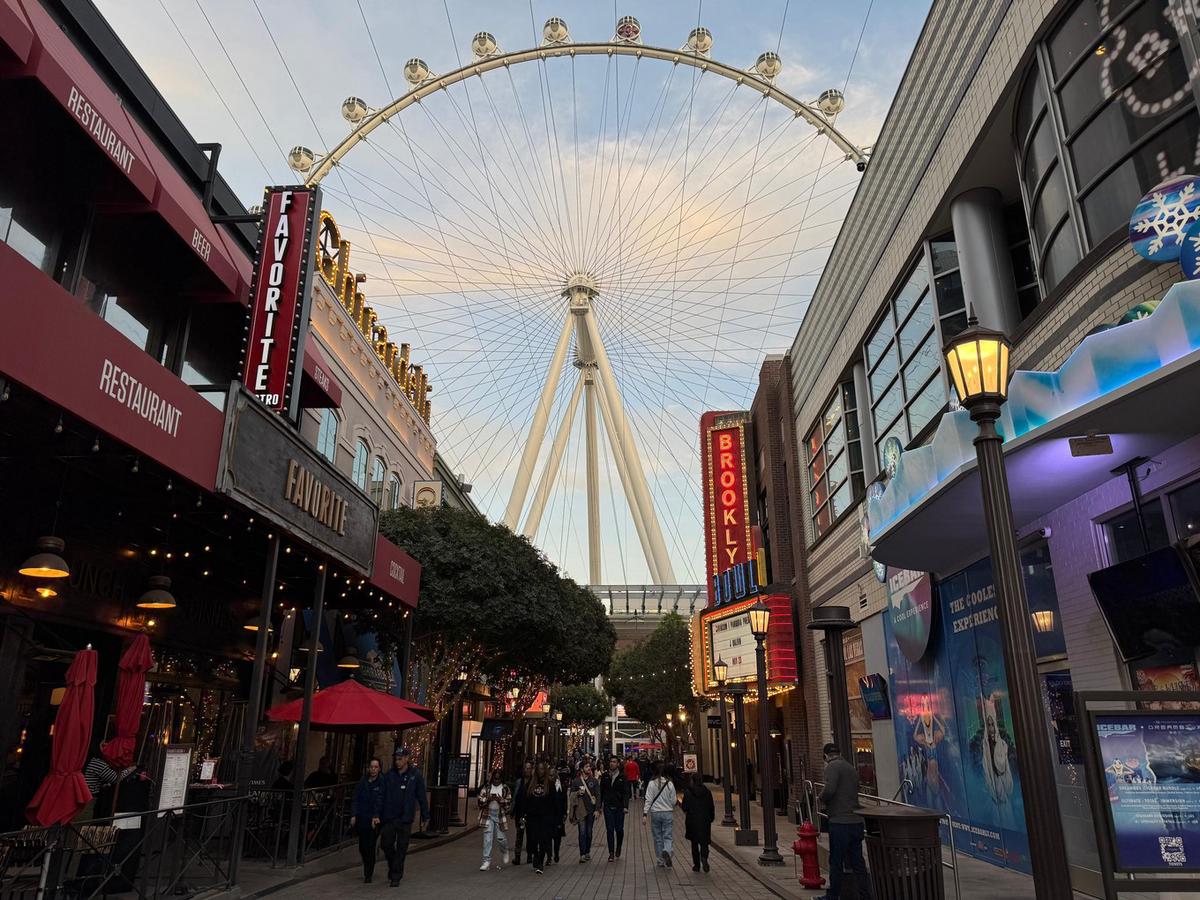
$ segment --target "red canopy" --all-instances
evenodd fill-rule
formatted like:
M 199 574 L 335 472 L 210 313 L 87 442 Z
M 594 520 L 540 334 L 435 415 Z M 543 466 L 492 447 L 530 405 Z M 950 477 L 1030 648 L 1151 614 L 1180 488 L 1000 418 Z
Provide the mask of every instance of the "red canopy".
M 360 731 L 381 730 L 428 724 L 433 718 L 433 712 L 427 708 L 387 693 L 371 689 L 353 680 L 348 680 L 316 693 L 312 699 L 311 724 L 313 728 L 326 731 Z M 302 698 L 277 706 L 267 711 L 267 717 L 274 721 L 299 722 L 302 714 Z
M 115 736 L 111 739 L 100 746 L 102 757 L 117 770 L 132 765 L 141 717 L 145 690 L 145 674 L 154 663 L 147 634 L 142 633 L 135 636 L 122 655 L 119 666 L 115 711 Z
M 68 823 L 93 797 L 82 774 L 90 742 L 94 709 L 94 691 L 97 669 L 97 653 L 89 647 L 77 653 L 66 673 L 66 687 L 55 721 L 49 771 L 27 808 L 26 816 L 35 825 L 47 826 Z

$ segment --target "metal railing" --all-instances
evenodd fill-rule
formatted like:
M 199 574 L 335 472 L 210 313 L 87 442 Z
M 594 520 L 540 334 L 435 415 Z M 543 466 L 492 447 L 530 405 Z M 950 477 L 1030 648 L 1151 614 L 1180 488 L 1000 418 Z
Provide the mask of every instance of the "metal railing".
M 348 845 L 353 839 L 349 826 L 356 782 L 348 782 L 329 787 L 304 789 L 301 793 L 300 818 L 300 841 L 297 863 Z M 293 790 L 272 788 L 252 790 L 247 799 L 245 840 L 242 858 L 248 860 L 267 860 L 272 867 L 288 865 L 288 845 L 293 813 Z
M 956 851 L 953 820 L 950 814 L 933 810 L 929 810 L 909 803 L 859 792 L 860 808 L 863 800 L 869 800 L 879 804 L 885 804 L 938 813 L 939 820 L 944 819 L 947 824 L 951 861 L 941 860 L 942 866 L 952 871 L 956 900 L 962 900 L 959 870 Z M 815 824 L 820 816 L 828 815 L 819 809 L 820 797 L 814 787 L 825 787 L 823 782 L 806 779 L 803 782 L 802 801 L 806 801 L 808 820 Z M 906 784 L 911 791 L 912 783 L 906 778 L 901 784 L 897 794 L 904 790 Z M 801 804 L 797 804 L 797 816 L 802 815 L 805 810 Z
M 0 900 L 81 900 L 123 893 L 144 899 L 189 897 L 206 890 L 231 888 L 231 868 L 237 820 L 243 809 L 244 797 L 219 799 L 170 809 L 121 814 L 113 817 L 52 827 L 33 826 L 0 835 Z

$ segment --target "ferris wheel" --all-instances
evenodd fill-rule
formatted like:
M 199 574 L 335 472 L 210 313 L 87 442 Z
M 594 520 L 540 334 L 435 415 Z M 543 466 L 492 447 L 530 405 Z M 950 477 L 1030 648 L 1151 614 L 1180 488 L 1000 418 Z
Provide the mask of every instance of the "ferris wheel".
M 698 581 L 703 557 L 698 421 L 705 409 L 747 407 L 763 354 L 789 347 L 844 209 L 870 156 L 835 124 L 845 105 L 844 91 L 832 87 L 805 101 L 784 90 L 782 56 L 768 49 L 746 69 L 714 59 L 714 35 L 698 24 L 678 49 L 646 44 L 637 18 L 623 16 L 607 41 L 576 42 L 562 17 L 545 20 L 537 46 L 509 51 L 484 30 L 470 40 L 470 56 L 441 74 L 419 57 L 403 65 L 404 90 L 377 106 L 353 95 L 341 105 L 350 132 L 324 153 L 296 145 L 288 155 L 289 165 L 339 207 L 381 324 L 411 343 L 437 386 L 435 431 L 443 457 L 471 472 L 484 511 L 534 540 L 555 560 L 588 584 Z

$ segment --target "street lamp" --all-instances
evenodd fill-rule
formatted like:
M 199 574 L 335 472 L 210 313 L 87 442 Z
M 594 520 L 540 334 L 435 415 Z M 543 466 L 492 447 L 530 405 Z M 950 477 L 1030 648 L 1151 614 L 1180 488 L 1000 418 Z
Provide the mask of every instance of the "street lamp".
M 728 666 L 721 657 L 713 665 L 714 677 L 718 690 L 719 708 L 721 728 L 720 736 L 721 742 L 721 764 L 723 771 L 725 811 L 721 825 L 729 827 L 737 827 L 737 822 L 734 816 L 732 797 L 732 769 L 730 761 L 730 743 L 724 687 L 728 674 Z
M 758 696 L 759 766 L 762 794 L 761 799 L 763 815 L 763 849 L 758 861 L 762 866 L 783 866 L 783 860 L 777 849 L 777 838 L 773 798 L 772 759 L 768 717 L 767 672 L 765 645 L 770 617 L 769 608 L 761 599 L 747 611 L 751 630 L 756 642 L 756 663 Z
M 980 327 L 972 315 L 965 330 L 948 341 L 943 350 L 947 368 L 961 403 L 980 428 L 975 444 L 998 612 L 1003 632 L 1003 647 L 1015 741 L 1020 759 L 1023 805 L 1030 845 L 1030 857 L 1036 897 L 1040 900 L 1068 900 L 1073 896 L 1049 743 L 1044 726 L 1046 716 L 1039 683 L 1026 594 L 1019 559 L 1001 437 L 995 428 L 1008 390 L 1010 343 L 1002 332 Z

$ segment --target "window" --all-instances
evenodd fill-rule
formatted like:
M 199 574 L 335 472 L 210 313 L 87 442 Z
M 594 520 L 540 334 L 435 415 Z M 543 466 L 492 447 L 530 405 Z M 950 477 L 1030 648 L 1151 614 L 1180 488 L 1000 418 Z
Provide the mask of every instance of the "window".
M 833 398 L 806 440 L 808 458 L 813 537 L 818 539 L 838 517 L 862 497 L 865 491 L 861 444 L 858 423 L 858 408 L 853 382 L 845 382 L 838 387 Z
M 1066 648 L 1053 574 L 1053 568 L 1048 544 L 1044 541 L 1037 542 L 1021 550 L 1020 556 L 1030 615 L 1036 655 L 1039 660 L 1061 657 L 1066 654 Z
M 1104 531 L 1109 553 L 1109 563 L 1112 565 L 1144 555 L 1148 551 L 1167 546 L 1169 542 L 1162 502 L 1158 499 L 1143 502 L 1142 507 L 1144 525 L 1149 546 L 1144 546 L 1135 511 L 1130 510 L 1115 517 L 1104 523 Z
M 360 439 L 356 445 L 355 455 L 352 470 L 352 479 L 359 488 L 365 491 L 367 488 L 367 474 L 369 458 L 369 449 L 365 441 Z
M 399 509 L 402 504 L 402 483 L 400 478 L 397 474 L 392 473 L 389 479 L 388 492 L 388 509 Z
M 384 497 L 384 489 L 386 474 L 386 465 L 384 461 L 381 457 L 375 457 L 372 464 L 371 474 L 370 495 L 372 499 L 378 506 L 382 506 Z
M 325 408 L 320 411 L 321 418 L 316 443 L 316 451 L 331 462 L 336 463 L 338 423 L 337 414 L 331 409 Z M 355 462 L 357 473 L 357 455 Z
M 941 368 L 942 332 L 956 333 L 967 325 L 956 250 L 951 238 L 944 237 L 930 242 L 928 259 L 922 255 L 904 284 L 888 304 L 883 317 L 868 339 L 864 349 L 877 454 L 884 441 L 894 435 L 906 446 L 945 409 L 947 394 Z M 931 285 L 930 265 L 934 271 Z
M 1200 536 L 1200 480 L 1172 493 L 1169 497 L 1176 537 L 1181 540 Z
M 1050 291 L 1071 271 L 1085 253 L 1128 224 L 1130 212 L 1145 192 L 1174 172 L 1192 169 L 1200 126 L 1186 62 L 1174 24 L 1183 17 L 1170 17 L 1162 0 L 1134 0 L 1097 9 L 1096 0 L 1077 3 L 1039 49 L 1038 61 L 1017 102 L 1015 133 L 1017 162 L 1032 240 L 1031 252 L 1045 291 Z

